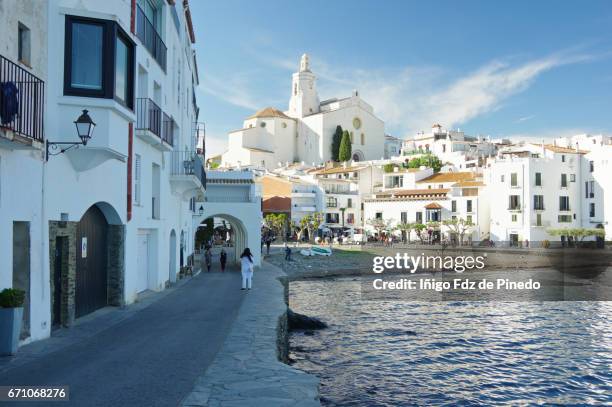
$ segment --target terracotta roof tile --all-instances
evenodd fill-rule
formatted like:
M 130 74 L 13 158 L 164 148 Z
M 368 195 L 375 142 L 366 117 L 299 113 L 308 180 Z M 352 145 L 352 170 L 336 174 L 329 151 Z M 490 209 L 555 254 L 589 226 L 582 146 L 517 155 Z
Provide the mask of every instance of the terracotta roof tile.
M 417 183 L 429 183 L 452 182 L 458 182 L 472 180 L 476 177 L 476 174 L 472 172 L 439 172 L 421 180 L 417 181 Z

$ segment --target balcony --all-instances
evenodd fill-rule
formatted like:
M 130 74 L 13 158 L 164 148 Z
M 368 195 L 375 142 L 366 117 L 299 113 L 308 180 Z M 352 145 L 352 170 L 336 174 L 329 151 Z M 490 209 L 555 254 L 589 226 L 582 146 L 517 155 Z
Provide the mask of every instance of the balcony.
M 137 27 L 136 34 L 145 48 L 147 49 L 160 66 L 164 72 L 166 72 L 167 52 L 167 48 L 153 24 L 149 20 L 140 6 L 137 6 Z
M 192 192 L 203 192 L 206 188 L 206 175 L 204 169 L 203 162 L 200 156 L 193 151 L 172 151 L 171 156 L 170 181 L 173 193 L 184 196 Z
M 314 212 L 316 211 L 316 207 L 314 206 L 302 205 L 298 204 L 294 204 L 292 207 L 292 210 L 298 212 Z
M 136 135 L 145 141 L 163 151 L 171 151 L 173 146 L 174 134 L 174 122 L 172 118 L 162 111 L 158 105 L 150 99 L 146 98 L 138 98 L 136 101 Z
M 12 149 L 18 149 L 34 147 L 41 147 L 44 140 L 44 115 L 45 85 L 43 81 L 18 65 L 0 55 L 0 144 L 6 144 Z
M 292 198 L 316 198 L 316 194 L 314 191 L 310 192 L 302 191 L 293 191 L 291 194 Z

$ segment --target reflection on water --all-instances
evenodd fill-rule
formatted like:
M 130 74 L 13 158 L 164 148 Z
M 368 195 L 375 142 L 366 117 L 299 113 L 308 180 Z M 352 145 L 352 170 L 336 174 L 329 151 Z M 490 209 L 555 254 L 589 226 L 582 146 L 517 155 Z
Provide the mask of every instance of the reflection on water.
M 399 405 L 508 404 L 542 403 L 599 405 L 612 403 L 612 302 L 439 302 L 361 301 L 360 281 L 350 278 L 292 282 L 290 288 L 290 305 L 294 311 L 321 318 L 331 326 L 326 330 L 291 334 L 291 355 L 296 367 L 320 377 L 323 405 L 395 406 Z

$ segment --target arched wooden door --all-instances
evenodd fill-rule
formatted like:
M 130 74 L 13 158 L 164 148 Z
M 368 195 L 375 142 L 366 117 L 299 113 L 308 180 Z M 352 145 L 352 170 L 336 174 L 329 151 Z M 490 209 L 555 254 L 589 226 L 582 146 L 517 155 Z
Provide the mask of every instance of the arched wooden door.
M 107 269 L 108 265 L 107 258 L 107 234 L 108 224 L 104 215 L 97 206 L 91 206 L 83 216 L 77 226 L 77 243 L 76 275 L 75 312 L 77 318 L 83 316 L 107 305 Z

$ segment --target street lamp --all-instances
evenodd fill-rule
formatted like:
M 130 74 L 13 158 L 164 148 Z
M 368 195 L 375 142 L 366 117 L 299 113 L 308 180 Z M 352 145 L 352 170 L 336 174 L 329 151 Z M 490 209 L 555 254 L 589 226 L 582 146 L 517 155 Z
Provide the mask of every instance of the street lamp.
M 88 110 L 84 109 L 79 117 L 74 122 L 80 142 L 54 142 L 46 141 L 46 152 L 45 161 L 48 161 L 50 155 L 51 156 L 61 154 L 74 147 L 81 145 L 86 146 L 88 142 L 91 138 L 96 124 L 88 114 Z M 57 151 L 52 153 L 50 150 Z M 66 147 L 59 147 L 61 146 L 68 146 Z

